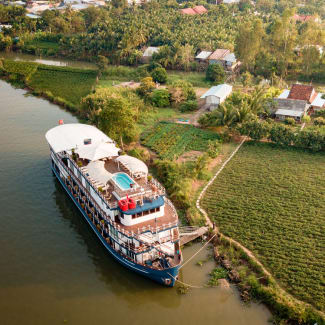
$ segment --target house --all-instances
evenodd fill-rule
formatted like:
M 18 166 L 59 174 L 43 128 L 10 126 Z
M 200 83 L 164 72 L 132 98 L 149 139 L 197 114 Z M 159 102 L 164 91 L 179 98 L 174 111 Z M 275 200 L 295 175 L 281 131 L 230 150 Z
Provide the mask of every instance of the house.
M 293 85 L 292 85 L 291 89 L 287 98 L 290 99 L 304 100 L 307 101 L 308 104 L 311 104 L 314 99 L 316 98 L 317 94 L 312 86 L 309 85 L 295 84 Z
M 316 97 L 313 101 L 310 106 L 310 112 L 312 113 L 316 111 L 323 110 L 325 109 L 325 94 L 323 93 L 318 93 Z
M 154 53 L 158 53 L 159 51 L 159 47 L 148 47 L 144 52 L 141 60 L 142 62 L 143 63 L 147 63 L 151 61 L 149 60 L 151 60 Z
M 181 14 L 186 15 L 193 15 L 202 14 L 208 12 L 208 11 L 204 6 L 200 5 L 201 6 L 197 6 L 193 8 L 188 8 L 180 9 Z
M 313 21 L 319 23 L 321 22 L 320 18 L 316 16 L 306 15 L 300 15 L 296 14 L 293 16 L 293 20 L 296 22 L 299 22 L 304 23 L 309 21 Z
M 224 69 L 230 71 L 234 71 L 240 64 L 240 63 L 236 58 L 235 54 L 231 52 L 227 49 L 216 49 L 208 58 L 209 65 L 210 64 L 218 64 L 222 65 Z
M 208 63 L 208 60 L 209 56 L 213 53 L 210 51 L 201 51 L 195 58 L 196 61 L 200 63 Z
M 215 109 L 220 104 L 225 101 L 228 96 L 232 93 L 232 86 L 227 84 L 222 84 L 220 85 L 211 87 L 208 91 L 201 96 L 200 99 L 202 99 L 205 101 L 204 105 L 207 109 L 211 111 Z
M 303 100 L 295 99 L 279 98 L 274 99 L 276 106 L 275 116 L 280 120 L 283 120 L 287 118 L 293 118 L 298 121 L 301 121 L 302 117 L 306 115 L 308 108 L 307 101 Z
M 217 4 L 231 4 L 238 3 L 241 1 L 239 0 L 217 0 Z

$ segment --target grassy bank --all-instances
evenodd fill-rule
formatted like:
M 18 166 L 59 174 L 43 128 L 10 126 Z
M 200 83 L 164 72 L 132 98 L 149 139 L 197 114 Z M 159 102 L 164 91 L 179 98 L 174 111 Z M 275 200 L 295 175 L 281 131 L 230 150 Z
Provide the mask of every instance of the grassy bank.
M 253 252 L 272 273 L 280 284 L 296 297 L 313 305 L 320 310 L 325 311 L 324 277 L 325 273 L 325 243 L 324 234 L 325 222 L 323 208 L 325 201 L 325 184 L 322 178 L 325 171 L 325 156 L 321 154 L 309 153 L 301 150 L 276 148 L 268 144 L 246 144 L 226 167 L 208 190 L 203 200 L 203 206 L 220 227 L 221 232 L 237 240 Z
M 51 101 L 60 105 L 70 110 L 75 112 L 78 110 L 81 98 L 89 94 L 95 85 L 97 71 L 95 70 L 80 69 L 68 67 L 64 67 L 50 66 L 29 62 L 6 60 L 5 59 L 1 61 L 1 72 L 2 76 L 11 82 L 16 83 L 22 86 L 28 87 L 32 90 L 34 94 L 43 96 Z

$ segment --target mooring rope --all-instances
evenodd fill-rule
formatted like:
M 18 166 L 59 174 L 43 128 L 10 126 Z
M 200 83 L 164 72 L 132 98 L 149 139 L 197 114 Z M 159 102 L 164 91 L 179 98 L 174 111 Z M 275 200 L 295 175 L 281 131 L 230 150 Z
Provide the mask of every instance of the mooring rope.
M 185 286 L 188 287 L 196 289 L 201 289 L 206 287 L 204 286 L 196 286 L 185 283 L 179 280 L 169 273 L 168 273 L 175 281 L 180 283 Z
M 207 240 L 207 244 L 206 242 L 205 245 L 201 248 L 191 257 L 184 263 L 181 265 L 179 269 L 181 269 L 183 267 L 191 260 L 202 250 L 203 250 L 216 235 L 216 234 L 210 238 L 208 242 Z

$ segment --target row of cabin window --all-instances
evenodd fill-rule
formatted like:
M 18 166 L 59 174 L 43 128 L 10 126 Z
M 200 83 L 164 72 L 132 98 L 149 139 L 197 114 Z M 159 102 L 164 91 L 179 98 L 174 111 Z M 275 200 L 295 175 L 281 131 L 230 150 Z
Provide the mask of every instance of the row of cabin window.
M 132 215 L 132 219 L 133 219 L 145 216 L 150 214 L 155 213 L 160 211 L 160 207 L 156 207 L 158 208 L 155 208 L 148 210 L 140 212 L 136 214 L 134 214 Z

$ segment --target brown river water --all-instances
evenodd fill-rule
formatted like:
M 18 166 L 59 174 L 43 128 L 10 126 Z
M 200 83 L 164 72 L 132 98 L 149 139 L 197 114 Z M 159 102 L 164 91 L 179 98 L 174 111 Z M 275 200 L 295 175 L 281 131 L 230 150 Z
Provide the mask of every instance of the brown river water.
M 0 79 L 0 257 L 0 325 L 103 324 L 169 324 L 188 325 L 201 323 L 205 325 L 267 325 L 270 314 L 264 306 L 253 303 L 247 306 L 241 302 L 235 289 L 211 288 L 193 289 L 184 295 L 178 294 L 176 288 L 164 288 L 125 269 L 110 257 L 58 183 L 50 170 L 49 151 L 44 135 L 47 130 L 57 124 L 59 119 L 63 119 L 65 123 L 78 122 L 74 116 L 45 100 L 26 95 L 25 90 L 15 89 Z M 208 273 L 215 267 L 212 260 L 199 267 L 196 262 L 205 258 L 209 251 L 205 249 L 181 270 L 181 280 L 194 285 L 202 285 L 208 281 Z M 183 250 L 185 260 L 200 248 L 202 244 L 198 243 Z

